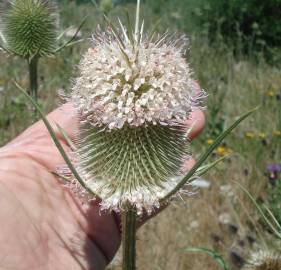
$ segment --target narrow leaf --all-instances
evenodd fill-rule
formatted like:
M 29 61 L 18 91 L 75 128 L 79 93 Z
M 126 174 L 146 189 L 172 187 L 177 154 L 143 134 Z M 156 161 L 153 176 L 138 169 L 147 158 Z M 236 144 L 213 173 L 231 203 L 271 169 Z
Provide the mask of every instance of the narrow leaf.
M 234 181 L 239 187 L 250 199 L 253 203 L 264 220 L 265 221 L 272 231 L 277 237 L 281 239 L 281 234 L 269 220 L 266 216 L 264 212 L 261 208 L 257 202 L 246 188 L 245 188 L 238 182 Z
M 71 139 L 66 132 L 60 125 L 56 123 L 56 125 L 59 131 L 69 146 L 70 146 L 71 150 L 76 150 L 76 148 L 74 144 Z
M 166 196 L 161 199 L 161 201 L 164 201 L 168 199 L 181 189 L 187 182 L 196 172 L 198 169 L 204 162 L 209 156 L 223 140 L 226 136 L 230 134 L 233 129 L 237 126 L 245 119 L 258 109 L 256 108 L 248 112 L 243 115 L 237 120 L 226 130 L 219 135 L 215 141 L 206 151 L 198 160 L 194 166 L 191 169 L 182 179 L 176 186 L 173 190 L 169 192 Z
M 268 205 L 263 205 L 265 209 L 276 225 L 279 229 L 281 233 L 281 225 L 273 214 L 271 210 L 266 206 Z
M 73 28 L 73 26 L 71 26 L 65 29 L 60 33 L 56 39 L 59 40 L 64 36 L 66 32 Z
M 221 267 L 224 270 L 228 270 L 228 268 L 224 260 L 220 254 L 215 251 L 202 247 L 196 247 L 192 248 L 186 248 L 185 251 L 188 252 L 199 252 L 204 253 L 208 255 L 214 259 Z
M 30 96 L 28 94 L 16 81 L 15 84 L 16 86 L 32 104 L 38 112 L 44 123 L 46 127 L 49 132 L 51 137 L 57 148 L 61 154 L 64 160 L 75 177 L 80 184 L 90 193 L 94 195 L 93 191 L 89 189 L 81 178 L 70 160 L 65 151 L 63 147 L 57 138 L 55 132 L 47 119 L 44 115 L 39 106 L 37 102 Z
M 56 53 L 60 51 L 66 47 L 71 45 L 68 44 L 74 44 L 72 43 L 73 41 L 77 36 L 79 32 L 85 23 L 87 19 L 88 15 L 87 15 L 80 24 L 79 26 L 76 30 L 73 36 L 66 42 L 61 46 L 54 51 L 53 53 Z
M 200 167 L 201 168 L 198 168 L 196 172 L 196 176 L 201 176 L 208 172 L 208 171 L 214 167 L 219 163 L 224 160 L 229 156 L 227 155 L 225 156 L 224 156 L 218 159 L 213 162 Z

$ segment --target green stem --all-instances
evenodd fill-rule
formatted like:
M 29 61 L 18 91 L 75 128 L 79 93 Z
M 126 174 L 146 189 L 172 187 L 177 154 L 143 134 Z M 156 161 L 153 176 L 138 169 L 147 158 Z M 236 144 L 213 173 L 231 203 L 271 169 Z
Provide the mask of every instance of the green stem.
M 123 254 L 123 270 L 135 270 L 136 268 L 136 209 L 131 206 L 130 205 L 122 215 L 122 232 Z
M 28 62 L 29 72 L 29 79 L 30 87 L 29 94 L 33 97 L 36 102 L 38 98 L 38 71 L 37 73 L 38 65 L 38 58 L 34 57 Z
M 38 97 L 38 59 L 39 58 L 35 57 L 28 61 L 29 75 L 29 94 L 37 103 Z M 34 117 L 33 121 L 36 121 L 37 119 L 37 112 L 35 108 L 33 111 Z

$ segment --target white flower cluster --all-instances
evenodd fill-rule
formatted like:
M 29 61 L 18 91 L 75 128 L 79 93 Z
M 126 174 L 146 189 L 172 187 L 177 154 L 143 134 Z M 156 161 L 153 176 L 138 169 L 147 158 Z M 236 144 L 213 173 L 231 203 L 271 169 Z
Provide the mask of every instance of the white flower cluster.
M 196 93 L 190 69 L 184 57 L 185 48 L 187 39 L 183 36 L 171 42 L 165 36 L 153 42 L 147 38 L 143 41 L 136 42 L 132 44 L 124 34 L 121 40 L 113 35 L 110 31 L 106 33 L 98 34 L 94 37 L 94 47 L 87 51 L 79 66 L 80 74 L 73 86 L 71 98 L 79 109 L 83 119 L 95 126 L 105 126 L 111 129 L 121 129 L 126 122 L 132 126 L 139 126 L 145 123 L 164 124 L 169 124 L 174 121 L 179 122 L 186 119 L 193 107 L 198 105 L 204 93 Z

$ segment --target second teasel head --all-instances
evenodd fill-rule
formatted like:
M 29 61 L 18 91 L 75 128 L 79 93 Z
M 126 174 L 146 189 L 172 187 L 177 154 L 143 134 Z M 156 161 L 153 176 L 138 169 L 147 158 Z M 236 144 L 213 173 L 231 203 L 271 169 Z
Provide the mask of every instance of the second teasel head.
M 34 57 L 40 57 L 49 55 L 56 49 L 57 25 L 58 16 L 56 10 L 55 2 L 48 0 L 10 0 L 6 5 L 1 7 L 2 18 L 1 23 L 1 29 L 6 42 L 5 46 L 9 52 L 27 59 Z

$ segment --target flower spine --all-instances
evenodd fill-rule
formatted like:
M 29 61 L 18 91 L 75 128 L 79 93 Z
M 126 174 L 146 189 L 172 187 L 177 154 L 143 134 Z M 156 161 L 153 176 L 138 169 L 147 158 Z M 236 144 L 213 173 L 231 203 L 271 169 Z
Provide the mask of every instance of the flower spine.
M 117 210 L 121 209 L 128 203 L 136 207 L 140 212 L 144 209 L 150 211 L 155 207 L 159 207 L 159 200 L 173 188 L 180 179 L 182 163 L 188 157 L 187 134 L 184 124 L 189 117 L 192 110 L 200 105 L 204 95 L 204 91 L 197 92 L 192 77 L 192 72 L 184 57 L 187 40 L 185 36 L 175 39 L 167 35 L 155 37 L 145 35 L 143 31 L 143 23 L 139 29 L 139 5 L 137 11 L 135 31 L 127 30 L 120 21 L 120 32 L 110 24 L 108 30 L 103 32 L 99 29 L 93 37 L 93 46 L 85 54 L 79 66 L 80 75 L 74 82 L 70 98 L 79 112 L 80 118 L 80 140 L 77 152 L 77 168 L 88 187 L 101 198 L 102 207 Z

